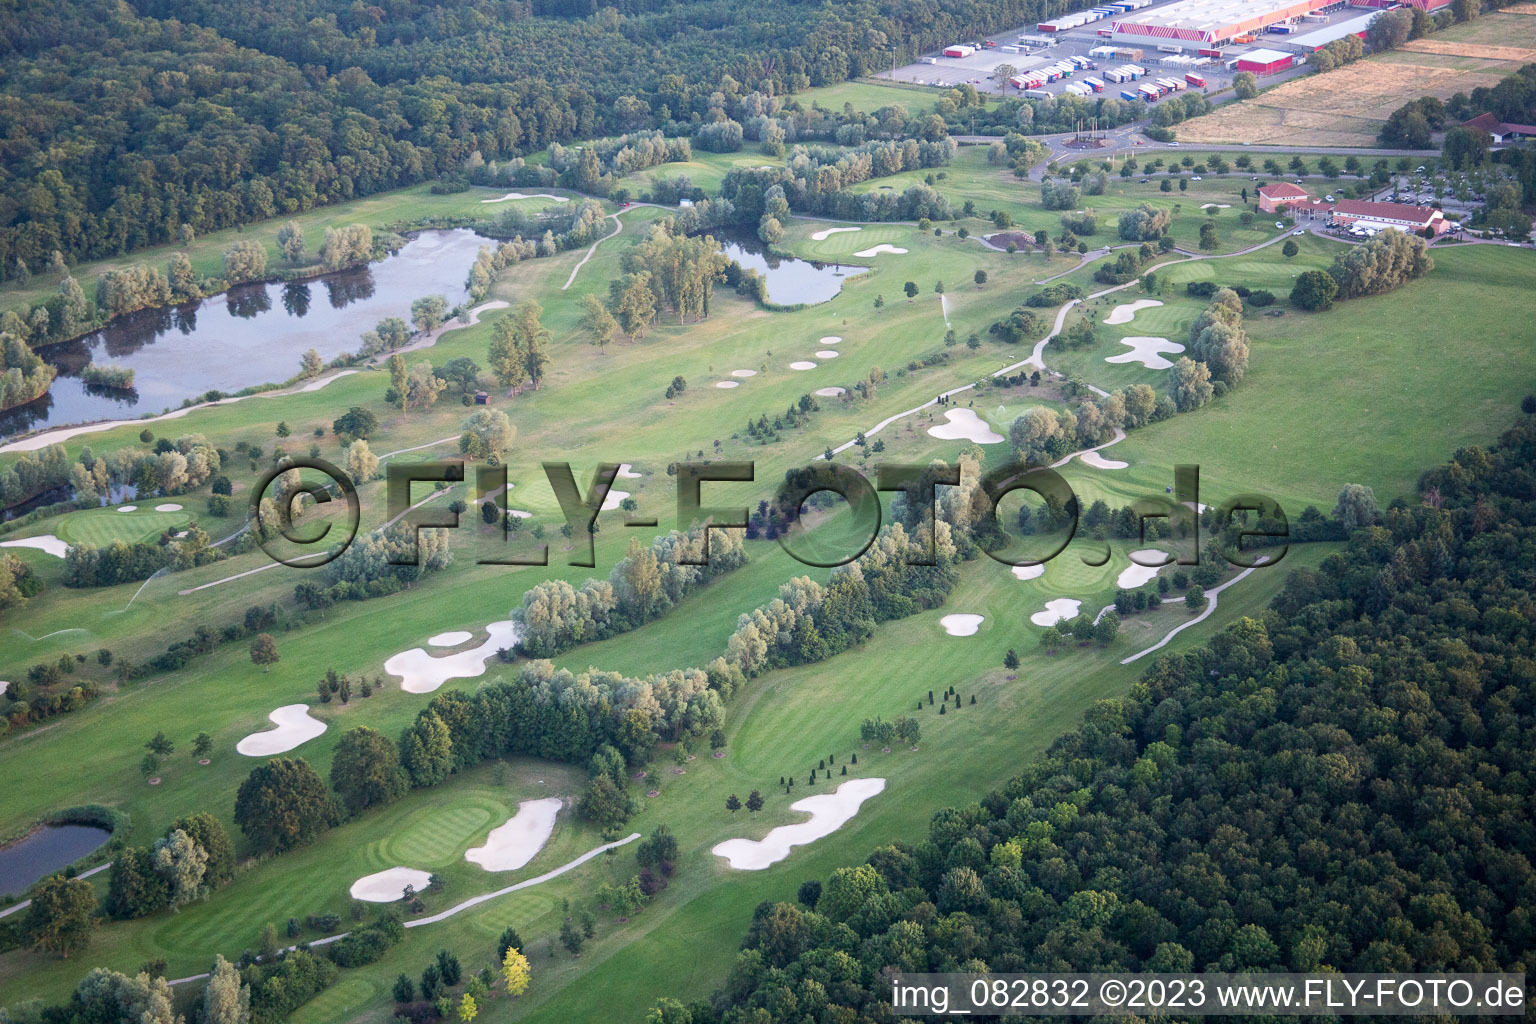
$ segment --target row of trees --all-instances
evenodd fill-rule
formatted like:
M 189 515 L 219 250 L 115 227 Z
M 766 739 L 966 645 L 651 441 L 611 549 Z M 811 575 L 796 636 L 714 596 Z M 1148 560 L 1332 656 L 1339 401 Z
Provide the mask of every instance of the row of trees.
M 685 532 L 675 530 L 656 538 L 648 547 L 632 538 L 628 553 L 615 564 L 606 580 L 588 579 L 579 589 L 564 580 L 549 580 L 529 588 L 512 616 L 520 626 L 518 649 L 531 657 L 551 657 L 572 647 L 622 633 L 664 615 L 695 590 L 746 563 L 747 557 L 740 530 L 708 529 L 697 524 Z
M 1031 464 L 1047 464 L 1075 450 L 1100 444 L 1114 436 L 1115 429 L 1131 430 L 1166 418 L 1175 412 L 1174 401 L 1167 396 L 1160 396 L 1149 385 L 1139 384 L 1106 395 L 1086 398 L 1072 409 L 1057 410 L 1042 406 L 1031 407 L 1018 417 L 1010 427 L 1009 436 L 1016 458 Z
M 1528 415 L 1491 450 L 1463 448 L 1451 464 L 1424 475 L 1422 505 L 1399 502 L 1319 568 L 1296 570 L 1268 610 L 1232 624 L 1203 648 L 1157 659 L 1126 698 L 1099 703 L 1041 759 L 979 801 L 936 812 L 925 835 L 879 847 L 860 865 L 839 868 L 801 904 L 766 904 L 753 916 L 726 986 L 711 1002 L 658 1004 L 658 1019 L 705 1024 L 747 1022 L 757 1008 L 792 1005 L 815 983 L 827 992 L 827 1012 L 853 1020 L 879 1020 L 889 1003 L 884 971 L 1032 972 L 1076 968 L 1135 971 L 1419 971 L 1495 969 L 1529 960 L 1534 948 L 1525 892 L 1536 879 L 1529 816 L 1509 810 L 1529 804 L 1536 699 L 1502 669 L 1536 640 L 1530 621 L 1515 610 L 1531 558 L 1529 466 L 1536 460 L 1536 425 Z M 1451 608 L 1480 608 L 1475 620 L 1452 621 Z M 1270 879 L 1260 899 L 1241 880 Z M 1340 873 L 1343 861 L 1370 868 Z
M 37 355 L 22 337 L 9 333 L 0 333 L 0 411 L 29 403 L 46 393 L 57 373 L 57 369 Z

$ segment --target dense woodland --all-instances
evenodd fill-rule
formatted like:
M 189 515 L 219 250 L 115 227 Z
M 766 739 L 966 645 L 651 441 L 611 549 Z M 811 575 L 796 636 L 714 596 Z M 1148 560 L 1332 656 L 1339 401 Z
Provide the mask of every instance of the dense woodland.
M 667 1023 L 891 1020 L 887 972 L 1118 970 L 1524 971 L 1536 949 L 1535 793 L 1531 752 L 1536 745 L 1536 615 L 1536 396 L 1519 423 L 1490 449 L 1467 448 L 1420 480 L 1421 503 L 1366 510 L 1345 551 L 1292 575 L 1267 612 L 1232 624 L 1204 649 L 1159 659 L 1125 699 L 1098 703 L 1080 728 L 1056 741 L 1047 755 L 978 803 L 938 811 L 925 838 L 881 847 L 866 862 L 801 888 L 802 902 L 759 905 L 725 987 L 707 1004 L 660 1003 L 650 1019 Z
M 772 97 L 857 76 L 964 34 L 1013 26 L 1068 9 L 1063 0 L 937 3 L 871 0 L 834 7 L 788 4 L 767 8 L 710 0 L 610 6 L 597 13 L 591 4 L 488 2 L 459 5 L 399 2 L 365 6 L 333 0 L 285 0 L 233 6 L 197 0 L 88 0 L 63 6 L 26 0 L 0 9 L 0 53 L 7 65 L 0 100 L 0 275 L 20 278 L 49 266 L 56 250 L 71 264 L 178 239 L 184 228 L 204 233 L 447 175 L 572 141 L 648 128 L 695 137 L 703 125 L 751 115 L 742 102 L 752 93 Z M 710 128 L 700 141 L 730 143 L 731 129 Z

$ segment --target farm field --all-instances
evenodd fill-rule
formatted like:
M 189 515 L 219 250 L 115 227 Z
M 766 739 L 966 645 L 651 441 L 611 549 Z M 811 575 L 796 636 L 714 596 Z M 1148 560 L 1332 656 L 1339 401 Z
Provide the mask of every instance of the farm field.
M 1178 125 L 1177 137 L 1183 143 L 1252 143 L 1272 145 L 1371 147 L 1388 116 L 1410 99 L 1428 95 L 1447 100 L 1453 94 L 1492 85 L 1530 61 L 1536 50 L 1536 27 L 1530 18 L 1517 14 L 1493 13 L 1468 23 L 1458 24 L 1396 50 L 1371 56 L 1320 75 L 1308 75 L 1292 79 L 1249 100 L 1228 104 L 1211 113 Z
M 529 554 L 531 524 L 548 525 L 548 567 L 475 564 L 509 548 L 470 508 L 452 539 L 454 563 L 391 596 L 304 613 L 292 599 L 305 571 L 276 567 L 259 549 L 147 582 L 89 590 L 62 587 L 62 561 L 40 550 L 10 548 L 46 583 L 41 595 L 4 612 L 0 678 L 21 679 L 32 665 L 104 649 L 141 664 L 203 624 L 214 631 L 273 604 L 280 661 L 267 672 L 250 662 L 245 642 L 220 645 L 179 669 L 120 687 L 92 666 L 106 693 L 86 708 L 0 740 L 0 833 L 12 834 L 58 808 L 100 802 L 129 814 L 126 842 L 149 843 L 179 814 L 206 808 L 232 829 L 233 792 L 256 762 L 234 750 L 279 707 L 304 702 L 326 731 L 294 749 L 326 777 L 337 737 L 357 724 L 397 736 L 427 701 L 386 675 L 384 661 L 445 631 L 469 630 L 475 644 L 541 580 L 603 578 L 631 541 L 677 526 L 673 460 L 754 461 L 751 485 L 711 484 L 706 503 L 757 505 L 788 472 L 867 431 L 883 450 L 852 448 L 837 459 L 870 475 L 881 462 L 921 463 L 975 449 L 987 470 L 1010 463 L 1009 446 L 935 437 L 946 409 L 924 405 L 941 392 L 980 381 L 949 400 L 1000 436 L 1029 407 L 1068 408 L 1057 385 L 1000 387 L 990 375 L 1027 358 L 1034 343 L 1002 344 L 986 330 L 1054 277 L 1094 294 L 1097 259 L 996 251 L 955 232 L 990 233 L 989 210 L 1003 209 L 1025 230 L 1060 231 L 1059 212 L 1040 209 L 1038 183 L 1019 181 L 969 146 L 933 185 L 957 206 L 972 200 L 980 216 L 942 223 L 939 237 L 906 223 L 853 224 L 794 217 L 776 248 L 803 260 L 869 267 L 828 302 L 772 313 L 720 287 L 708 318 L 683 324 L 666 314 L 641 338 L 594 346 L 580 324 L 585 296 L 606 296 L 624 255 L 667 210 L 635 206 L 618 213 L 621 233 L 586 249 L 523 261 L 501 273 L 488 298 L 541 303 L 552 362 L 539 389 L 493 399 L 517 428 L 505 505 L 534 514 L 509 549 Z M 702 997 L 720 985 L 754 907 L 924 828 L 935 809 L 980 798 L 1077 722 L 1097 700 L 1126 694 L 1151 658 L 1121 663 L 1192 617 L 1179 600 L 1126 619 L 1112 645 L 1044 652 L 1033 616 L 1064 597 L 1091 614 L 1111 603 L 1131 544 L 1113 540 L 1108 563 L 1086 564 L 1102 545 L 1083 538 L 1031 580 L 984 556 L 965 563 L 944 606 L 884 625 L 868 643 L 823 662 L 763 674 L 727 705 L 722 758 L 702 749 L 675 774 L 670 745 L 653 759 L 625 835 L 667 824 L 680 843 L 673 883 L 628 922 L 603 915 L 579 958 L 557 944 L 566 906 L 634 873 L 633 847 L 621 847 L 549 880 L 416 929 L 375 964 L 352 970 L 292 1017 L 298 1022 L 385 1021 L 393 1011 L 390 984 L 449 947 L 477 970 L 509 924 L 526 939 L 535 981 L 522 1000 L 491 999 L 480 1020 L 637 1020 L 655 996 Z M 1261 489 L 1295 515 L 1309 503 L 1328 511 L 1344 483 L 1367 483 L 1383 503 L 1409 495 L 1429 453 L 1491 440 L 1528 385 L 1536 336 L 1500 315 L 1536 286 L 1529 252 L 1485 245 L 1435 250 L 1436 270 L 1391 294 L 1305 315 L 1285 301 L 1297 273 L 1328 267 L 1343 244 L 1307 236 L 1288 260 L 1271 221 L 1238 226 L 1246 177 L 1210 178 L 1171 193 L 1114 175 L 1106 195 L 1085 198 L 1101 215 L 1091 246 L 1114 245 L 1117 214 L 1144 201 L 1173 211 L 1172 237 L 1194 251 L 1205 204 L 1215 204 L 1220 246 L 1206 259 L 1174 253 L 1148 264 L 1159 280 L 1086 301 L 1100 338 L 1089 350 L 1045 345 L 1044 366 L 1108 390 L 1142 382 L 1164 391 L 1167 372 L 1103 360 L 1144 334 L 1182 342 L 1204 303 L 1183 291 L 1193 279 L 1273 290 L 1284 317 L 1248 316 L 1253 355 L 1247 379 L 1205 408 L 1144 426 L 1103 453 L 1128 466 L 1102 470 L 1073 459 L 1061 471 L 1083 500 L 1122 504 L 1167 490 L 1176 464 L 1199 464 L 1203 502 Z M 27 949 L 0 954 L 0 1004 L 66 998 L 90 963 L 128 972 L 161 957 L 173 979 L 206 971 L 210 955 L 253 949 L 265 924 L 351 910 L 347 887 L 364 874 L 406 865 L 439 874 L 443 889 L 423 894 L 427 917 L 476 895 L 555 870 L 606 841 L 566 803 L 549 842 L 524 869 L 493 876 L 463 859 L 526 800 L 579 795 L 586 767 L 515 758 L 479 766 L 338 827 L 301 851 L 250 863 L 230 885 L 177 913 L 104 925 L 82 957 L 60 960 Z M 431 409 L 406 413 L 381 402 L 388 373 L 367 367 L 319 389 L 197 409 L 152 429 L 166 438 L 197 432 L 231 453 L 240 442 L 271 448 L 279 420 L 331 460 L 345 460 L 330 421 L 355 404 L 378 413 L 375 454 L 421 462 L 453 456 L 466 409 L 452 392 Z M 793 575 L 827 579 L 768 541 L 749 542 L 749 562 L 635 631 L 568 650 L 556 666 L 642 674 L 704 664 L 721 653 L 741 613 L 771 601 Z M 806 772 L 829 754 L 848 774 L 887 782 L 845 827 L 761 872 L 732 871 L 711 847 L 800 819 L 787 804 L 844 780 L 804 788 Z M 582 486 L 598 463 L 628 462 L 637 476 L 616 481 L 658 527 L 625 530 L 620 510 L 602 514 L 593 568 L 570 565 L 541 461 L 568 458 Z M 207 490 L 46 518 L 3 537 L 56 535 L 72 544 L 148 541 L 195 520 L 219 540 L 243 521 L 207 516 Z M 1210 617 L 1176 635 L 1163 652 L 1189 651 L 1274 598 L 1291 567 L 1318 565 L 1337 546 L 1312 543 L 1232 586 Z M 412 190 L 326 211 L 339 222 L 457 215 L 491 193 L 425 198 Z M 928 691 L 952 686 L 964 700 L 943 717 L 924 709 L 919 750 L 863 748 L 861 721 L 911 714 Z M 410 358 L 483 360 L 498 319 L 512 313 L 497 308 Z M 746 432 L 748 421 L 778 415 L 808 393 L 836 387 L 804 424 L 763 443 Z M 68 439 L 67 454 L 144 450 L 136 423 Z M 371 697 L 318 704 L 314 685 L 328 669 L 383 682 Z M 151 787 L 137 770 L 147 739 L 163 728 L 178 745 Z M 237 455 L 225 464 L 239 509 L 263 466 Z M 382 481 L 359 487 L 365 530 L 389 519 Z M 857 546 L 841 515 L 811 531 L 823 547 Z M 725 811 L 725 797 L 759 789 L 768 802 L 756 816 Z M 1465 310 L 1460 345 L 1446 346 L 1435 309 Z M 444 685 L 465 692 L 518 668 L 491 661 L 483 673 Z M 974 635 L 952 635 L 940 622 L 951 613 L 983 616 Z M 1159 300 L 1118 325 L 1101 323 L 1117 304 Z M 191 757 L 191 737 L 206 730 L 214 740 L 209 766 Z M 433 498 L 434 507 L 476 496 L 461 483 Z M 884 375 L 871 399 L 852 395 L 876 366 Z M 903 188 L 928 171 L 861 185 Z M 1001 667 L 1010 647 L 1022 656 L 1017 671 Z M 799 775 L 792 797 L 774 783 Z

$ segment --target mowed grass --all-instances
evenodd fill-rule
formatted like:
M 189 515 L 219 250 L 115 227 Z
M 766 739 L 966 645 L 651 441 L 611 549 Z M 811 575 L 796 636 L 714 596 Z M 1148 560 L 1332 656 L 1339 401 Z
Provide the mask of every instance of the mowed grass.
M 664 210 L 635 209 L 564 290 L 583 251 L 518 264 L 497 281 L 494 297 L 543 303 L 554 362 L 544 388 L 497 402 L 519 429 L 510 504 L 549 517 L 549 567 L 474 565 L 486 537 L 467 525 L 454 536 L 455 565 L 387 599 L 339 605 L 305 621 L 292 608 L 300 570 L 269 570 L 186 596 L 179 591 L 267 564 L 259 552 L 152 581 L 130 606 L 137 585 L 79 592 L 58 586 L 57 559 L 41 566 L 49 589 L 6 617 L 0 678 L 45 658 L 107 646 L 139 663 L 196 627 L 240 621 L 247 606 L 278 603 L 280 663 L 266 674 L 238 643 L 0 744 L 0 826 L 9 829 L 58 806 L 101 801 L 132 814 L 131 842 L 150 842 L 177 814 L 206 809 L 228 819 L 236 787 L 254 763 L 232 751 L 279 704 L 308 702 L 329 731 L 295 751 L 325 775 L 339 733 L 363 723 L 395 736 L 426 702 L 389 682 L 371 699 L 318 705 L 313 686 L 327 668 L 374 677 L 388 657 L 446 629 L 480 629 L 515 606 L 534 581 L 604 576 L 633 535 L 644 540 L 675 523 L 676 496 L 666 465 L 683 457 L 756 461 L 755 483 L 706 485 L 706 504 L 755 505 L 792 469 L 886 417 L 1026 356 L 1029 347 L 995 344 L 984 329 L 1032 293 L 1043 264 L 892 224 L 828 237 L 840 245 L 891 230 L 909 255 L 879 257 L 833 301 L 792 313 L 767 313 L 721 291 L 708 321 L 678 326 L 669 316 L 643 339 L 596 349 L 576 327 L 583 295 L 605 294 L 623 253 Z M 295 1016 L 298 1021 L 373 1020 L 388 1016 L 388 983 L 400 970 L 416 977 L 438 948 L 452 948 L 475 967 L 489 958 L 499 929 L 514 924 L 534 949 L 535 988 L 522 1002 L 491 1001 L 484 1019 L 635 1020 L 656 993 L 698 996 L 719 984 L 753 908 L 897 838 L 920 836 L 933 809 L 980 796 L 1075 722 L 1092 700 L 1124 692 L 1142 668 L 1118 662 L 1181 620 L 1182 606 L 1128 620 L 1116 645 L 1046 657 L 1028 617 L 1053 596 L 1077 597 L 1090 612 L 1111 599 L 1124 548 L 1104 567 L 1089 566 L 1071 549 L 1040 580 L 1023 582 L 989 559 L 968 564 L 946 608 L 884 626 L 870 643 L 837 659 L 759 678 L 728 707 L 726 758 L 701 755 L 676 776 L 664 750 L 646 783 L 658 789 L 631 827 L 672 826 L 683 848 L 678 879 L 658 903 L 621 928 L 608 918 L 579 960 L 554 949 L 563 905 L 635 870 L 629 849 L 426 929 Z M 1372 484 L 1382 501 L 1409 490 L 1413 475 L 1467 440 L 1486 442 L 1501 429 L 1531 372 L 1530 328 L 1509 322 L 1533 284 L 1529 252 L 1472 246 L 1435 255 L 1442 265 L 1426 281 L 1322 315 L 1251 319 L 1254 364 L 1244 384 L 1205 410 L 1146 427 L 1106 454 L 1132 463 L 1113 472 L 1069 464 L 1063 472 L 1083 498 L 1121 502 L 1164 492 L 1176 463 L 1200 463 L 1204 502 L 1255 489 L 1325 505 L 1349 479 Z M 236 956 L 268 921 L 347 907 L 346 887 L 359 876 L 418 857 L 441 864 L 448 891 L 427 898 L 431 911 L 506 883 L 461 860 L 522 798 L 579 793 L 583 769 L 514 761 L 503 783 L 491 764 L 334 831 L 308 850 L 256 864 L 229 888 L 179 914 L 105 927 L 86 956 L 63 963 L 16 951 L 0 958 L 0 1002 L 65 995 L 89 964 L 127 970 L 164 955 L 174 976 L 204 970 L 213 951 Z M 196 411 L 164 432 L 201 432 L 229 451 L 241 439 L 270 449 L 278 419 L 303 438 L 355 403 L 381 415 L 376 453 L 447 440 L 401 460 L 450 456 L 465 409 L 450 402 L 406 416 L 381 405 L 385 374 L 365 371 L 316 391 Z M 747 565 L 637 632 L 563 655 L 561 665 L 647 672 L 700 663 L 720 652 L 738 614 L 771 599 L 784 579 L 810 570 L 763 541 Z M 853 754 L 890 784 L 847 828 L 764 872 L 728 872 L 709 851 L 716 842 L 794 820 L 787 807 L 820 757 Z M 632 531 L 605 513 L 592 569 L 569 565 L 539 461 L 568 457 L 582 485 L 597 462 L 632 462 L 642 479 L 618 481 L 661 526 Z M 1305 240 L 1304 255 L 1286 263 L 1277 245 L 1241 258 L 1186 263 L 1158 272 L 1173 290 L 1199 274 L 1252 285 L 1289 279 L 1300 260 L 1325 264 L 1335 244 Z M 966 696 L 959 714 L 925 717 L 921 751 L 857 751 L 858 721 L 913 712 L 918 695 L 953 684 Z M 887 373 L 874 401 L 823 400 L 812 422 L 764 445 L 745 436 L 746 420 L 776 415 L 810 389 L 859 381 L 877 364 Z M 1326 549 L 1310 546 L 1227 591 L 1216 614 L 1169 645 L 1176 652 L 1202 642 L 1234 615 L 1256 613 L 1280 585 L 1285 567 L 1320 559 Z M 932 408 L 882 430 L 887 452 L 862 463 L 953 456 L 968 443 L 931 438 Z M 1019 410 L 1051 399 L 1029 389 L 990 389 L 961 396 L 1001 432 Z M 563 814 L 553 842 L 521 878 L 568 861 L 600 840 Z M 423 358 L 483 357 L 498 312 L 478 326 L 447 333 Z M 153 788 L 136 771 L 145 740 L 162 728 L 180 745 Z M 946 366 L 907 370 L 909 362 L 943 350 L 946 313 L 958 335 L 982 334 L 981 349 L 956 348 Z M 1452 346 L 1433 332 L 1443 309 L 1468 310 L 1481 334 Z M 137 425 L 70 441 L 69 452 L 139 446 Z M 724 797 L 758 787 L 770 801 L 757 820 L 724 812 Z M 987 616 L 977 636 L 948 637 L 937 621 L 953 611 Z M 838 334 L 840 356 L 802 374 L 787 369 Z M 216 738 L 213 765 L 195 765 L 189 739 L 204 728 Z M 366 524 L 385 520 L 382 483 L 362 488 Z M 796 221 L 785 244 L 801 254 L 822 222 Z M 228 466 L 240 503 L 256 473 L 243 458 Z M 1170 331 L 1197 306 L 1166 295 Z M 729 392 L 711 385 L 745 367 L 762 370 Z M 1008 646 L 1025 656 L 1015 681 L 999 669 Z M 661 394 L 675 374 L 690 388 L 669 403 Z M 772 784 L 789 773 L 803 779 L 791 798 Z M 1094 291 L 1091 265 L 1064 277 Z M 328 432 L 316 441 L 333 460 L 342 449 Z M 1007 461 L 1007 445 L 990 445 L 988 466 Z M 900 296 L 905 279 L 921 286 L 914 302 Z M 968 284 L 978 268 L 991 275 L 985 288 Z M 202 496 L 175 499 L 195 511 Z M 479 678 L 448 683 L 472 691 Z
M 1247 174 L 1211 177 L 1203 176 L 1200 182 L 1188 181 L 1187 191 L 1160 192 L 1159 181 L 1167 175 L 1152 175 L 1147 185 L 1139 182 L 1149 169 L 1142 167 L 1128 180 L 1120 178 L 1117 163 L 1106 194 L 1082 197 L 1082 207 L 1098 213 L 1097 233 L 1081 238 L 1091 248 L 1108 244 L 1121 244 L 1117 234 L 1119 214 L 1144 203 L 1173 213 L 1171 233 L 1181 248 L 1193 251 L 1198 247 L 1200 227 L 1206 217 L 1200 206 L 1206 203 L 1229 204 L 1217 215 L 1219 247 L 1213 252 L 1233 252 L 1262 242 L 1278 234 L 1271 220 L 1258 218 L 1246 228 L 1237 222 L 1245 187 L 1252 202 L 1257 184 Z M 988 218 L 994 209 L 1008 214 L 1017 228 L 1031 233 L 1044 228 L 1054 237 L 1061 233 L 1061 211 L 1047 210 L 1040 203 L 1041 187 L 1038 181 L 1017 179 L 1010 169 L 988 163 L 985 147 L 966 146 L 948 168 L 911 171 L 858 184 L 852 190 L 864 192 L 889 188 L 898 192 L 933 177 L 932 187 L 948 198 L 958 211 L 967 200 L 974 202 L 978 216 L 938 226 L 949 232 L 963 225 L 971 234 L 990 234 L 998 230 Z
M 75 546 L 86 544 L 104 548 L 115 541 L 132 543 L 152 541 L 168 530 L 185 528 L 192 520 L 195 512 L 182 503 L 155 500 L 152 504 L 140 505 L 133 512 L 121 512 L 114 506 L 72 513 L 57 522 L 60 538 Z M 183 504 L 181 511 L 154 511 L 154 504 Z
M 910 113 L 927 112 L 950 90 L 924 87 L 912 88 L 861 80 L 844 82 L 829 86 L 814 88 L 795 95 L 791 98 L 806 107 L 816 104 L 828 109 L 840 111 L 846 104 L 861 112 L 873 112 L 885 106 L 902 106 Z M 985 102 L 993 98 L 982 92 L 981 97 Z

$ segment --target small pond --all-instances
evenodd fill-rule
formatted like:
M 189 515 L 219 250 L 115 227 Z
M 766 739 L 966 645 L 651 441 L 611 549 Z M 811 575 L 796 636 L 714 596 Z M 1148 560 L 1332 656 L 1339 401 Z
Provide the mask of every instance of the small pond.
M 745 267 L 762 273 L 766 279 L 768 299 L 778 305 L 813 304 L 829 300 L 837 295 L 846 279 L 866 272 L 866 267 L 815 262 L 768 253 L 763 243 L 754 237 L 739 233 L 715 233 L 727 256 Z
M 15 844 L 0 850 L 0 894 L 18 895 L 35 882 L 65 867 L 101 846 L 111 838 L 111 831 L 96 826 L 77 824 L 43 825 Z

